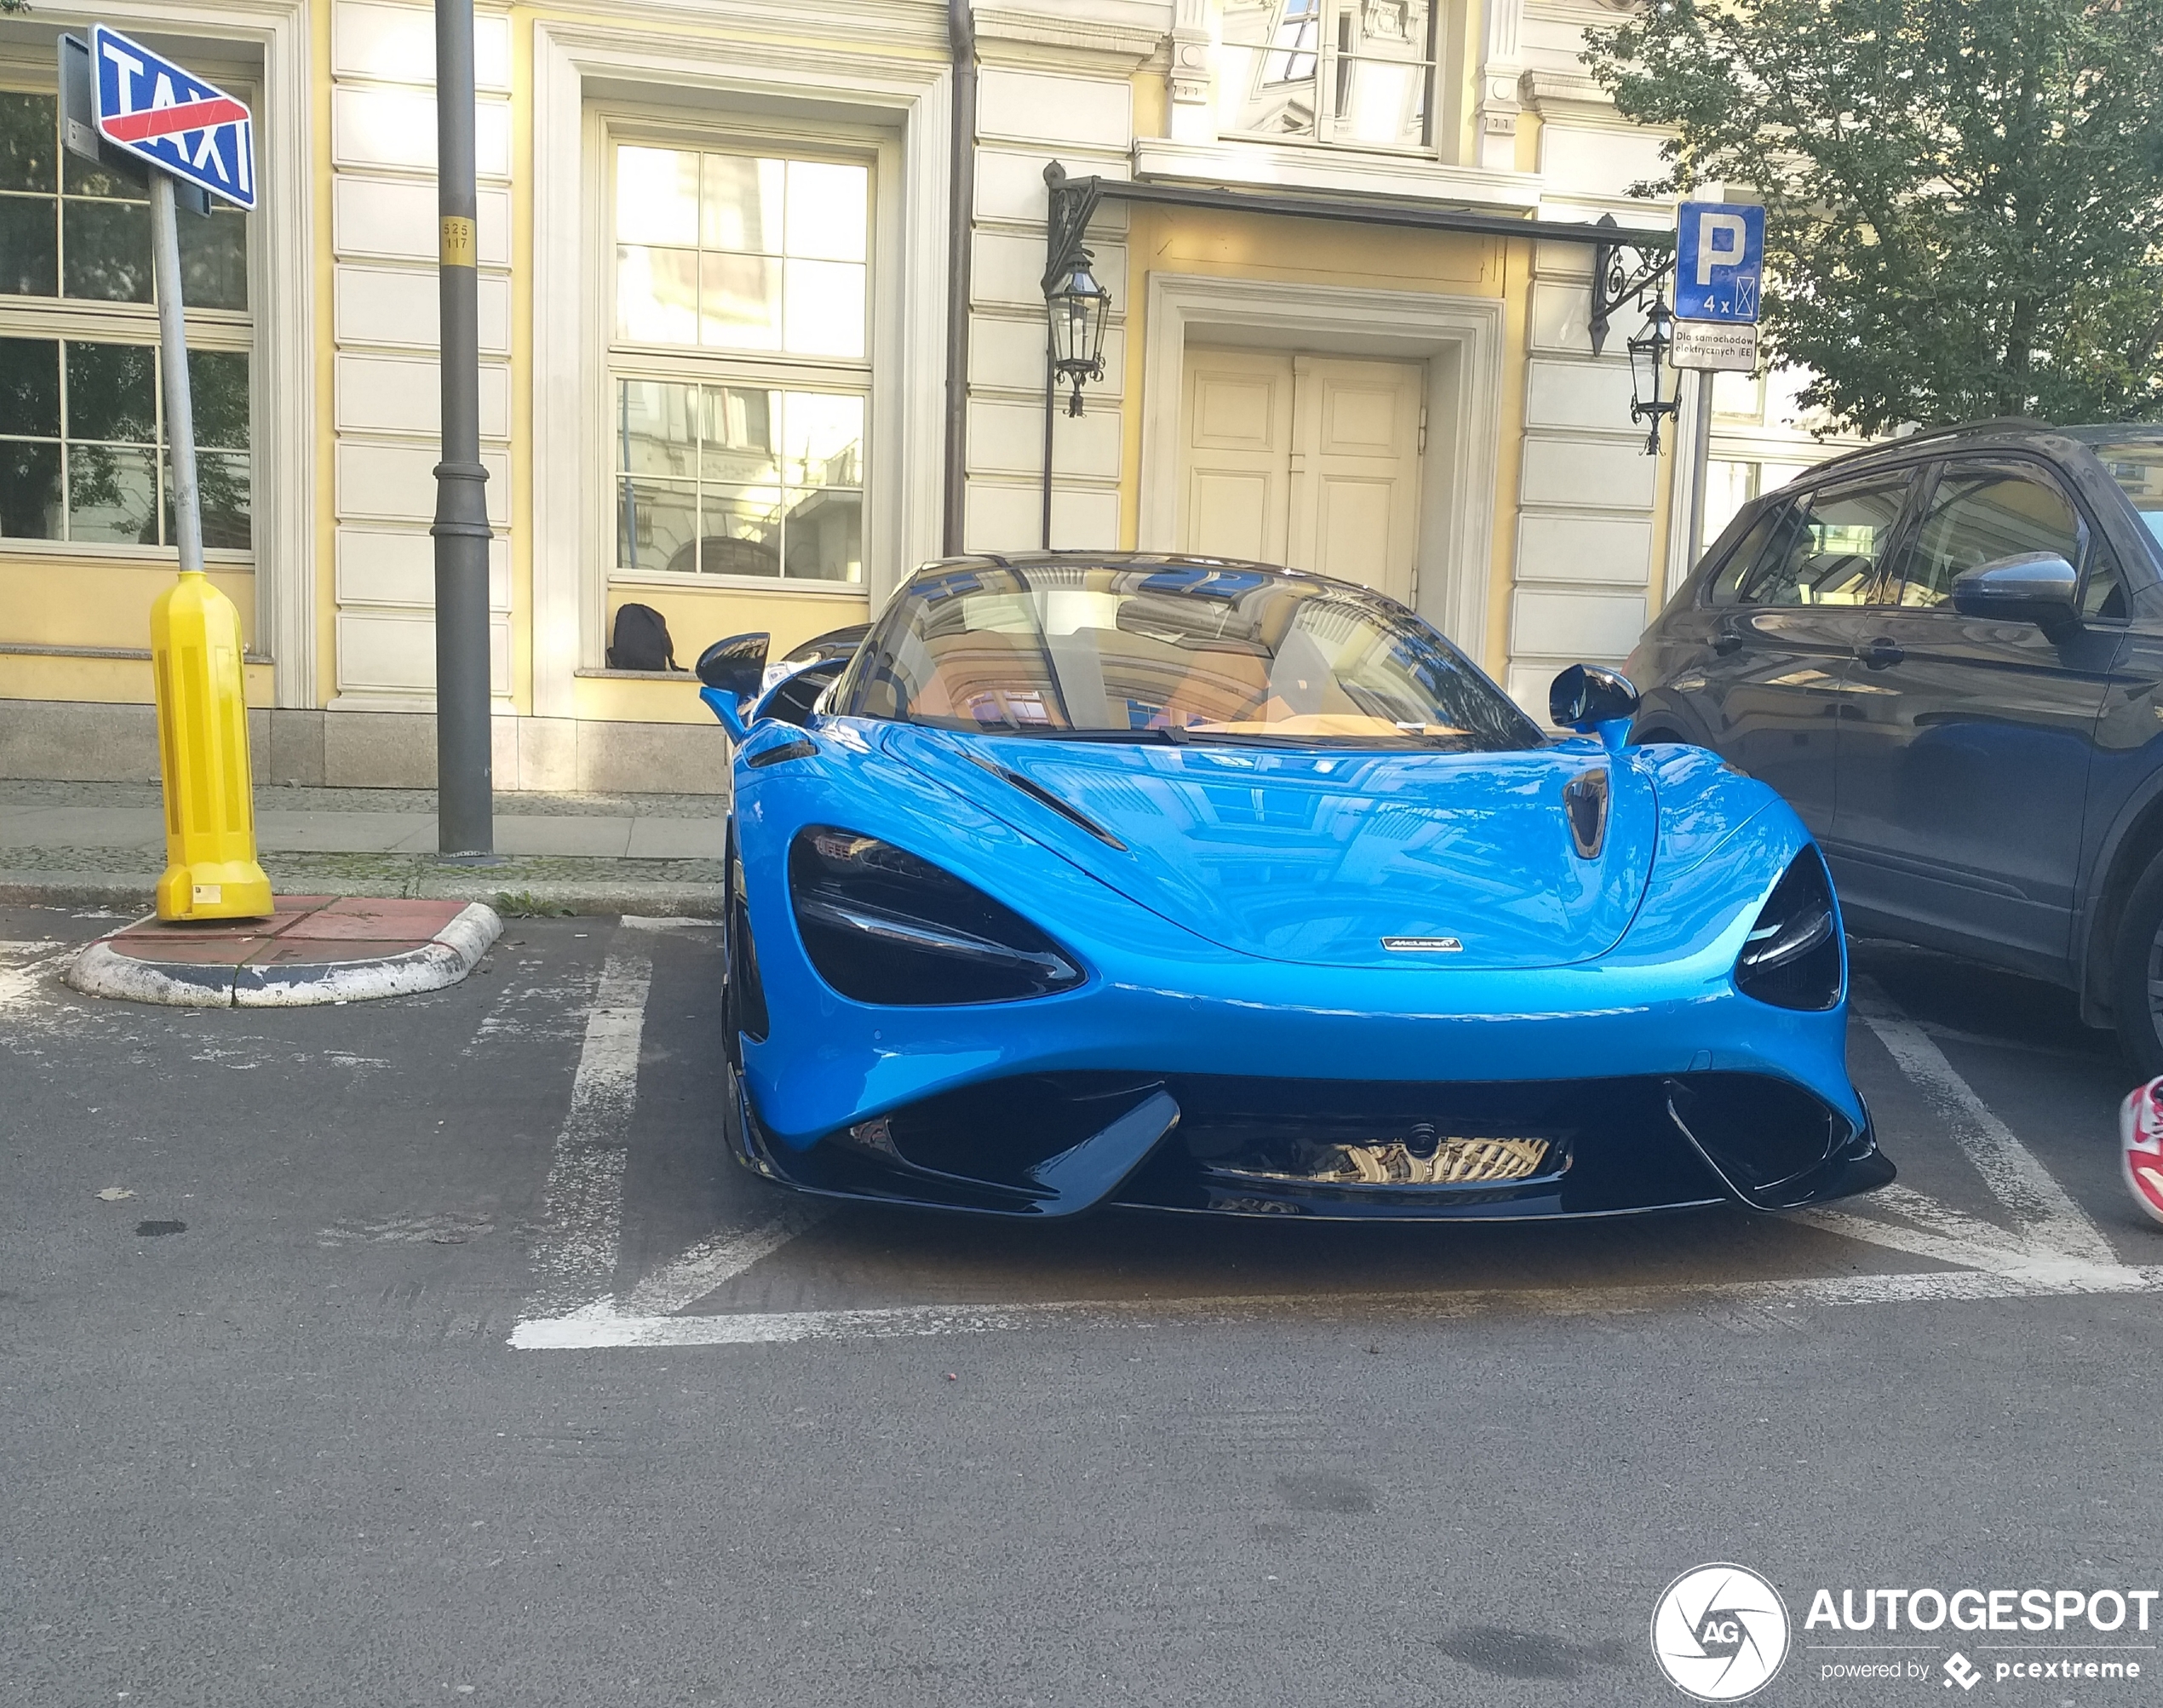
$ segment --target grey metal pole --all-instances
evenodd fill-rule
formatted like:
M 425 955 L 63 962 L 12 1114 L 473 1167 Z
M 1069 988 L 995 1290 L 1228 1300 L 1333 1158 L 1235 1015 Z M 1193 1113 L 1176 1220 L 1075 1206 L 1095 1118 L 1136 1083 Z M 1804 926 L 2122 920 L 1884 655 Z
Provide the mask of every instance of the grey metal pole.
M 1687 551 L 1681 568 L 1686 578 L 1705 548 L 1705 521 L 1713 399 L 1714 372 L 1707 368 L 1697 370 L 1696 402 L 1690 473 L 1690 524 Z
M 488 476 L 479 454 L 479 369 L 474 234 L 476 201 L 473 0 L 436 0 L 442 460 L 436 467 L 438 501 L 434 525 L 439 848 L 442 856 L 478 861 L 493 859 L 490 651 L 488 599 L 490 529 L 485 496 Z
M 185 336 L 185 324 L 175 193 L 172 180 L 166 173 L 153 169 L 150 175 L 154 277 L 160 335 L 167 438 L 173 479 L 173 500 L 181 572 L 202 571 L 204 566 L 197 458 Z
M 1056 403 L 1057 372 L 1052 347 L 1050 327 L 1047 321 L 1046 330 L 1047 339 L 1042 431 L 1042 473 L 1041 502 L 1041 544 L 1043 550 L 1051 550 L 1052 537 L 1053 484 L 1053 438 Z

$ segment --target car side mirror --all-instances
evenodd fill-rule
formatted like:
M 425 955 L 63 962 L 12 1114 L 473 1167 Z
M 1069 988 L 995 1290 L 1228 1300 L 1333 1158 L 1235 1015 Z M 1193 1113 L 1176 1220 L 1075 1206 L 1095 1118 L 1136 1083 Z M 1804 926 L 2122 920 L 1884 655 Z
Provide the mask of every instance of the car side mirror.
M 1606 667 L 1578 664 L 1566 668 L 1555 677 L 1550 689 L 1549 714 L 1552 724 L 1583 733 L 1597 733 L 1609 748 L 1619 748 L 1627 738 L 1628 723 L 1638 709 L 1641 697 L 1627 677 Z
M 735 741 L 741 742 L 749 727 L 743 715 L 745 705 L 760 693 L 771 637 L 764 632 L 734 635 L 713 643 L 699 656 L 694 672 L 703 685 L 701 696 Z
M 1955 611 L 1963 616 L 2011 622 L 2034 622 L 2053 639 L 2078 625 L 2077 600 L 2078 573 L 2064 557 L 2051 552 L 2034 552 L 1999 559 L 1961 573 L 1953 583 L 1952 601 Z

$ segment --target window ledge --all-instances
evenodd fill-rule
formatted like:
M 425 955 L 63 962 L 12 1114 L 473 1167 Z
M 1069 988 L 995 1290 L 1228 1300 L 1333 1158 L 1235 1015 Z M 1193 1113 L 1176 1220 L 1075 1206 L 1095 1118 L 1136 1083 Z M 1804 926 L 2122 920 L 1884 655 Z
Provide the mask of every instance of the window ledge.
M 843 599 L 862 600 L 869 598 L 864 583 L 743 576 L 716 576 L 619 570 L 610 571 L 609 581 L 611 586 L 648 586 L 687 591 L 699 590 L 721 593 L 800 596 L 827 599 Z
M 696 685 L 698 679 L 689 671 L 651 671 L 606 668 L 582 668 L 574 669 L 573 674 L 576 678 L 662 681 L 683 685 Z
M 1333 144 L 1292 145 L 1228 137 L 1214 142 L 1190 142 L 1165 138 L 1143 138 L 1133 145 L 1133 169 L 1138 179 L 1386 196 L 1461 207 L 1531 214 L 1540 203 L 1539 175 L 1450 165 L 1396 153 L 1368 153 Z
M 150 649 L 61 645 L 0 640 L 0 655 L 150 662 L 153 656 Z M 269 656 L 253 652 L 245 652 L 242 660 L 246 664 L 266 665 L 274 662 Z

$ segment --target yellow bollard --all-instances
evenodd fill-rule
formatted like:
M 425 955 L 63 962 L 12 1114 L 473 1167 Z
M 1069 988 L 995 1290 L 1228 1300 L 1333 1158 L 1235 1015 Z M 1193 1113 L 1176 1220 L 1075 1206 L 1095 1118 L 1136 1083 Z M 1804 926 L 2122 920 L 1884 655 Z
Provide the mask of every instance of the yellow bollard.
M 274 911 L 270 883 L 256 858 L 241 631 L 237 608 L 198 570 L 185 570 L 152 607 L 151 627 L 169 863 L 157 889 L 157 914 L 166 920 L 264 917 Z

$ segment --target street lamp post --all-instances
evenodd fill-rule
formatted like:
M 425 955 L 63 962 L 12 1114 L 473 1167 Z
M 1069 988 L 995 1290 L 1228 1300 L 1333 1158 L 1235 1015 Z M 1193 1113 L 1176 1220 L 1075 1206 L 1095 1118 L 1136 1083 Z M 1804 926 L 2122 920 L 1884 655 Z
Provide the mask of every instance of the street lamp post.
M 488 473 L 479 458 L 473 0 L 436 0 L 442 459 L 435 468 L 439 499 L 432 533 L 434 542 L 439 848 L 441 857 L 469 863 L 493 863 L 489 583 L 490 528 L 485 496 Z

